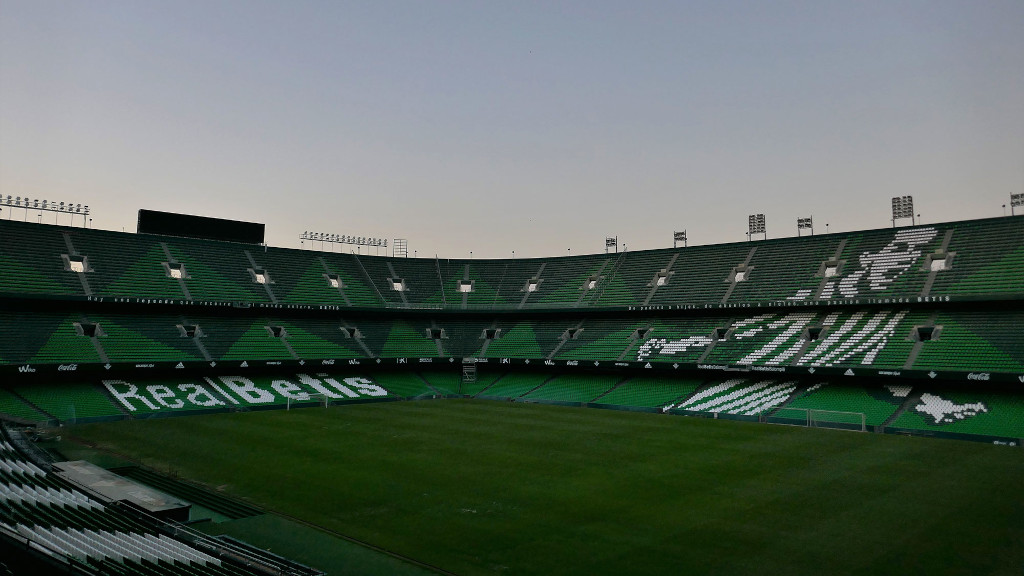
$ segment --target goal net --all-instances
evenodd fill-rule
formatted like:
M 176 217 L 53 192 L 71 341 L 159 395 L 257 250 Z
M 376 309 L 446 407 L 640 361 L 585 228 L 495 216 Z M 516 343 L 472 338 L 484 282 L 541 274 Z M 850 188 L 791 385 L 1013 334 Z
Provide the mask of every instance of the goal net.
M 865 413 L 801 408 L 784 407 L 764 416 L 763 421 L 771 423 L 798 425 L 814 427 L 834 428 L 852 430 L 867 431 Z
M 330 399 L 327 395 L 320 393 L 309 393 L 307 399 L 302 400 L 290 398 L 287 399 L 287 409 L 289 410 L 293 408 L 321 406 L 327 408 L 330 403 Z

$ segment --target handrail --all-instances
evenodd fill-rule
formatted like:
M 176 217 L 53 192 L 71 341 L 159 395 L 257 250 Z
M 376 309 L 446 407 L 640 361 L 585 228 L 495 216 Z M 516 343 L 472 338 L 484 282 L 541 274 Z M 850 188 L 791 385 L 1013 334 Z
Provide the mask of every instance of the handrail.
M 627 250 L 624 249 L 614 263 L 606 282 L 602 282 L 599 290 L 595 296 L 590 300 L 596 308 L 597 306 L 607 287 L 615 278 L 619 270 L 621 264 L 627 254 Z
M 353 259 L 356 261 L 370 285 L 374 288 L 381 300 L 385 305 L 385 307 L 390 307 L 390 303 L 385 299 L 380 291 L 375 284 L 357 255 L 353 255 Z
M 442 306 L 447 307 L 446 297 L 445 292 L 444 285 L 444 281 L 440 270 L 439 259 L 435 254 L 435 262 L 442 298 Z

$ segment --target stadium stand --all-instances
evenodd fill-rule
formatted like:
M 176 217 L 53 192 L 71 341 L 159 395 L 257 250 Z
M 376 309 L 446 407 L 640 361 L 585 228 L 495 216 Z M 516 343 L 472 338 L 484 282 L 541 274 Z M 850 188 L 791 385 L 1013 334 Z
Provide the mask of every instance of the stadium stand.
M 503 260 L 413 259 L 331 253 L 121 233 L 5 221 L 0 253 L 4 263 L 3 293 L 42 296 L 107 296 L 207 301 L 408 308 L 499 309 L 591 308 L 651 305 L 756 304 L 847 299 L 933 296 L 1021 298 L 1020 267 L 1024 257 L 1020 219 L 1012 217 L 818 236 L 663 250 L 555 258 Z M 70 259 L 85 259 L 83 272 L 72 271 Z M 181 279 L 174 279 L 170 265 L 180 265 Z
M 920 369 L 947 369 L 952 366 L 966 371 L 978 370 L 1018 372 L 1024 371 L 1024 341 L 1021 337 L 1021 328 L 1024 318 L 1017 312 L 987 311 L 939 312 L 931 325 L 941 327 L 933 338 L 925 342 L 913 365 Z
M 343 326 L 336 322 L 305 319 L 301 321 L 279 321 L 275 319 L 272 325 L 282 327 L 286 333 L 284 337 L 294 354 L 300 358 L 311 359 L 336 358 L 350 358 L 365 357 L 365 352 L 359 348 L 358 339 L 342 330 Z
M 665 411 L 688 412 L 702 412 L 716 414 L 721 413 L 748 416 L 760 416 L 783 404 L 797 391 L 799 384 L 795 381 L 731 379 L 722 382 L 711 382 L 683 401 L 665 406 Z
M 424 321 L 414 323 L 399 320 L 380 329 L 386 331 L 387 336 L 379 355 L 390 358 L 395 358 L 411 356 L 420 357 L 445 357 L 445 341 L 449 339 L 448 333 L 442 328 L 438 327 L 432 323 Z
M 432 371 L 428 372 L 421 372 L 421 376 L 429 385 L 433 389 L 444 395 L 455 396 L 463 395 L 462 388 L 462 375 L 458 373 L 450 371 Z
M 641 377 L 633 377 L 591 401 L 595 405 L 624 408 L 639 408 L 658 409 L 679 401 L 693 393 L 702 383 L 702 379 L 686 378 L 673 378 L 661 377 L 657 378 Z
M 188 531 L 188 541 L 180 536 L 186 533 L 180 526 L 168 526 L 154 518 L 86 494 L 67 481 L 25 458 L 4 436 L 0 436 L 0 538 L 8 542 L 21 543 L 22 551 L 46 562 L 47 571 L 65 570 L 69 573 L 97 575 L 189 575 L 201 573 L 216 576 L 248 576 L 265 573 L 274 566 L 250 550 L 243 555 L 236 549 L 228 549 L 215 540 Z M 315 570 L 297 568 L 295 574 L 318 574 Z
M 1 415 L 31 422 L 37 422 L 47 420 L 46 416 L 26 403 L 24 399 L 18 396 L 13 392 L 0 387 L 0 415 Z
M 485 373 L 478 373 L 475 382 L 463 382 L 461 390 L 462 394 L 471 397 L 476 395 L 492 386 L 492 385 L 506 374 L 502 373 L 487 372 Z
M 565 359 L 602 360 L 621 358 L 637 336 L 636 331 L 644 328 L 640 325 L 634 325 L 620 319 L 597 319 L 585 321 L 571 337 L 566 337 L 555 353 L 553 357 Z
M 419 374 L 412 372 L 387 372 L 374 374 L 373 379 L 391 394 L 403 398 L 411 399 L 416 398 L 435 397 L 442 393 L 430 386 Z
M 619 253 L 520 259 L 403 258 L 300 249 L 116 232 L 0 220 L 0 420 L 38 426 L 121 419 L 448 397 L 558 404 L 967 439 L 1021 446 L 1024 428 L 1024 215 L 772 240 Z M 51 566 L 79 574 L 266 574 L 292 566 L 240 543 L 171 534 L 162 524 L 80 491 L 0 439 L 0 540 Z M 228 515 L 243 517 L 254 510 L 208 497 L 192 487 L 153 477 L 148 480 Z
M 198 316 L 108 313 L 86 315 L 5 310 L 0 313 L 1 366 L 77 366 L 138 363 L 283 362 L 361 359 L 433 358 L 548 359 L 584 362 L 647 362 L 659 364 L 790 367 L 901 369 L 1003 373 L 1010 377 L 1024 370 L 1024 349 L 1016 328 L 1024 321 L 1024 311 L 959 310 L 942 312 L 936 307 L 916 308 L 851 308 L 753 313 L 745 316 L 716 314 L 670 318 L 625 316 L 523 320 L 397 319 L 342 319 L 252 315 Z
M 102 327 L 103 333 L 99 338 L 99 344 L 110 362 L 152 362 L 156 361 L 173 362 L 202 360 L 199 351 L 189 339 L 182 337 L 178 320 L 171 316 L 135 315 L 120 314 L 116 315 L 93 315 L 90 319 Z
M 928 433 L 929 432 L 956 433 L 985 436 L 1024 437 L 1024 395 L 1018 391 L 1011 392 L 967 391 L 952 389 L 927 391 L 912 396 L 907 410 L 901 413 L 890 425 L 894 429 Z
M 616 264 L 602 290 L 594 302 L 594 306 L 637 306 L 645 304 L 649 294 L 667 284 L 673 273 L 667 272 L 674 259 L 672 253 L 661 250 L 634 253 L 623 252 L 616 260 Z M 651 271 L 656 271 L 653 276 Z
M 142 294 L 152 298 L 163 298 L 180 299 L 185 297 L 181 282 L 170 275 L 169 268 L 165 268 L 164 263 L 170 261 L 166 248 L 155 242 L 148 242 L 140 238 L 126 241 L 123 234 L 101 231 L 96 232 L 74 229 L 64 232 L 77 251 L 89 257 L 91 270 L 88 274 L 89 285 L 95 295 L 122 297 L 136 296 Z M 116 254 L 117 258 L 106 257 Z
M 169 254 L 178 262 L 182 263 L 189 276 L 184 280 L 193 300 L 244 302 L 277 302 L 272 289 L 275 282 L 273 272 L 256 261 L 264 255 L 251 247 L 223 242 L 211 242 L 182 239 L 165 242 Z
M 621 378 L 614 376 L 592 375 L 559 375 L 537 388 L 520 397 L 524 401 L 547 401 L 553 403 L 579 404 L 588 402 L 603 395 L 615 387 Z
M 481 398 L 504 399 L 514 399 L 524 395 L 539 387 L 552 378 L 550 374 L 516 373 L 506 375 L 478 393 L 476 397 Z
M 778 418 L 804 419 L 809 416 L 795 412 L 800 410 L 861 413 L 865 415 L 866 424 L 872 426 L 880 425 L 893 415 L 903 402 L 912 388 L 906 385 L 889 387 L 877 386 L 846 386 L 827 383 L 817 383 L 812 385 L 800 396 L 773 414 Z
M 1021 289 L 1020 272 L 1024 267 L 1024 228 L 1015 217 L 1007 220 L 999 219 L 955 223 L 951 225 L 953 232 L 950 244 L 946 251 L 949 269 L 936 276 L 931 292 L 937 294 L 948 294 L 960 297 L 993 297 L 998 295 L 1019 296 Z
M 814 411 L 863 413 L 865 425 L 879 430 L 978 438 L 1020 438 L 1016 392 L 1024 378 L 1024 216 L 737 243 L 567 257 L 495 259 L 401 258 L 123 233 L 0 220 L 0 372 L 0 413 L 20 421 L 66 422 L 198 412 L 388 399 L 466 396 L 692 414 L 724 414 L 775 421 L 798 420 Z M 475 380 L 462 380 L 463 358 L 487 371 Z M 953 417 L 929 420 L 928 411 Z
M 33 406 L 60 421 L 73 423 L 80 419 L 87 421 L 95 421 L 121 417 L 124 413 L 111 403 L 111 399 L 92 383 L 77 381 L 75 382 L 56 382 L 45 386 L 31 385 L 23 385 L 12 389 L 15 393 Z
M 3 292 L 14 295 L 83 296 L 82 287 L 77 274 L 70 271 L 70 262 L 65 262 L 62 255 L 77 255 L 67 245 L 62 228 L 14 222 L 9 220 L 3 223 L 3 232 L 0 236 L 0 261 L 3 265 Z

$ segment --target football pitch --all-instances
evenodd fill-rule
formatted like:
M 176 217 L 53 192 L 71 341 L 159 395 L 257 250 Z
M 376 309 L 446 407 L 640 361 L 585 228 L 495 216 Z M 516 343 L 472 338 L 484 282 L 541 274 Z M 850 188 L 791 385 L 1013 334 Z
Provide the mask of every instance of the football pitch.
M 454 574 L 607 575 L 638 574 L 1015 574 L 1024 573 L 1024 449 L 972 443 L 603 410 L 475 400 L 397 402 L 144 420 L 76 426 L 70 433 L 97 446 L 278 512 Z

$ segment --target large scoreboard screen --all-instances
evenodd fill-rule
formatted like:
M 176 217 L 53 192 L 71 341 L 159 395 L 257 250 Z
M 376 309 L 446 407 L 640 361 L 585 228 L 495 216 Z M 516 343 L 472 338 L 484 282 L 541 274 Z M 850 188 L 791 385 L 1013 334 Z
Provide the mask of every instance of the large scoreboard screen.
M 257 244 L 263 244 L 265 237 L 265 224 L 156 211 L 139 209 L 137 231 L 139 233 Z

